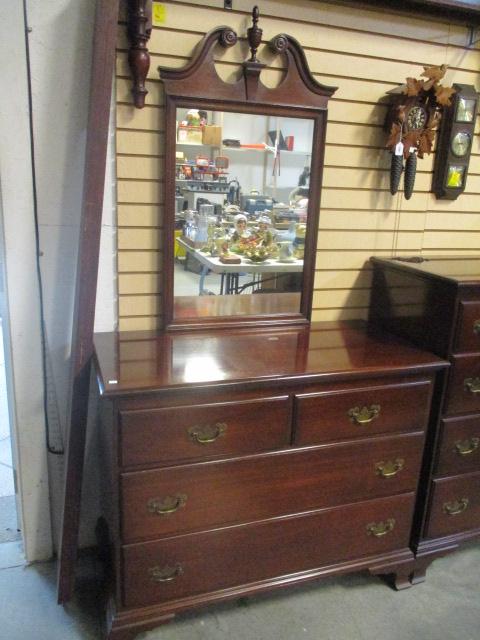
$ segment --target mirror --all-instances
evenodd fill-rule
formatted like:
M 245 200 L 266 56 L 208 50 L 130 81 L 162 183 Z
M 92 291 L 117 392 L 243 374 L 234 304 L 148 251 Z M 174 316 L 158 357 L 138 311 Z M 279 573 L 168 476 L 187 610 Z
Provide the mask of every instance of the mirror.
M 215 318 L 268 315 L 279 316 L 300 314 L 303 283 L 305 244 L 309 219 L 310 181 L 314 119 L 198 108 L 176 107 L 175 182 L 175 240 L 173 274 L 174 320 L 187 322 L 200 318 Z
M 224 81 L 217 73 L 215 59 L 220 50 L 235 47 L 238 37 L 231 28 L 222 26 L 210 30 L 199 42 L 190 61 L 182 68 L 158 68 L 165 95 L 165 130 L 159 137 L 159 149 L 165 142 L 165 209 L 163 222 L 162 313 L 163 327 L 167 329 L 216 328 L 308 323 L 311 316 L 328 101 L 337 88 L 321 84 L 310 72 L 304 50 L 296 39 L 282 32 L 271 38 L 262 50 L 270 64 L 276 56 L 282 56 L 285 73 L 276 87 L 265 86 L 260 76 L 267 65 L 256 56 L 262 40 L 262 31 L 258 26 L 258 10 L 255 6 L 252 14 L 253 24 L 246 32 L 251 56 L 240 65 L 240 74 L 231 82 Z

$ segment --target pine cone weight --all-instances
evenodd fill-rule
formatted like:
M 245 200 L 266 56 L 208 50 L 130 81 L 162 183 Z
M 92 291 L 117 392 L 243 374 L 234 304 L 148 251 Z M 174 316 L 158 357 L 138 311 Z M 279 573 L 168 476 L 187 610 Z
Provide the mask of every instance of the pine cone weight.
M 391 160 L 390 177 L 390 194 L 395 195 L 398 191 L 401 176 L 403 169 L 403 155 L 397 155 L 393 152 Z
M 417 155 L 416 150 L 410 153 L 406 161 L 404 181 L 404 191 L 405 199 L 409 200 L 411 197 L 413 192 L 416 174 L 417 162 Z

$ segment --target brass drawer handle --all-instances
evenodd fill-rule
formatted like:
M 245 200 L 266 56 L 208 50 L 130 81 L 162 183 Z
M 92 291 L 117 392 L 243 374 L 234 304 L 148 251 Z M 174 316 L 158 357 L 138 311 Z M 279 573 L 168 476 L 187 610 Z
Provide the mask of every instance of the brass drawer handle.
M 165 565 L 167 566 L 161 568 L 157 566 L 151 568 L 149 571 L 152 581 L 160 583 L 170 582 L 174 580 L 178 577 L 183 574 L 183 570 L 182 565 L 178 564 L 174 566 Z
M 480 438 L 476 437 L 473 437 L 469 439 L 456 441 L 454 451 L 460 455 L 465 456 L 469 455 L 473 453 L 478 449 L 480 442 Z
M 480 335 L 480 320 L 475 320 L 473 326 L 473 333 L 477 335 Z
M 460 514 L 464 512 L 468 508 L 469 502 L 469 498 L 463 498 L 450 502 L 444 503 L 443 508 L 444 513 L 451 516 Z
M 162 499 L 150 499 L 147 504 L 147 509 L 149 513 L 160 515 L 169 515 L 177 511 L 186 504 L 187 496 L 184 494 L 177 494 L 179 495 L 167 496 Z
M 368 424 L 378 417 L 380 413 L 381 407 L 380 405 L 372 405 L 369 407 L 365 406 L 361 407 L 356 407 L 352 408 L 348 411 L 348 415 L 351 421 L 360 425 Z
M 375 470 L 376 474 L 384 478 L 394 477 L 397 473 L 403 469 L 405 464 L 405 459 L 398 458 L 393 461 L 379 462 L 375 464 Z
M 480 393 L 480 380 L 479 376 L 474 378 L 468 378 L 464 380 L 464 384 L 465 388 L 473 394 L 476 394 Z
M 368 524 L 366 528 L 368 535 L 372 535 L 376 537 L 381 537 L 387 534 L 392 531 L 395 525 L 395 519 L 389 517 L 385 522 L 373 523 Z
M 212 425 L 195 426 L 188 429 L 188 434 L 193 441 L 202 444 L 212 443 L 225 434 L 227 427 L 226 423 L 218 422 Z

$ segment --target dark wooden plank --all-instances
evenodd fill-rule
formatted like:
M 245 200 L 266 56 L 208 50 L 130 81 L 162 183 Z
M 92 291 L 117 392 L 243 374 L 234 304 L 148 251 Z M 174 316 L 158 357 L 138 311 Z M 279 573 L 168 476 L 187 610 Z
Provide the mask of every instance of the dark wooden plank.
M 70 599 L 74 585 L 74 574 L 77 552 L 79 520 L 88 402 L 90 367 L 93 350 L 93 334 L 102 213 L 106 162 L 110 105 L 115 56 L 115 47 L 119 6 L 118 0 L 98 0 L 96 8 L 91 76 L 82 209 L 80 232 L 72 342 L 69 428 L 67 448 L 64 499 L 58 573 L 58 601 L 63 604 Z
M 386 10 L 407 12 L 409 14 L 426 14 L 426 20 L 429 14 L 438 18 L 449 19 L 474 25 L 480 23 L 480 0 L 364 0 L 360 3 L 355 0 L 338 0 L 342 4 L 352 4 L 359 5 L 379 7 Z

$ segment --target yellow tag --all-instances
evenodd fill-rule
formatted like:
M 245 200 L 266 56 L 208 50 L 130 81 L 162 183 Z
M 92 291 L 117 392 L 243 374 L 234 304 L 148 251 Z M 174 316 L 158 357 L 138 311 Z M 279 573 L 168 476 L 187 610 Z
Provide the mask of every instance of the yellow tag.
M 166 6 L 163 4 L 157 2 L 153 2 L 152 7 L 152 26 L 160 26 L 165 24 L 166 20 Z

